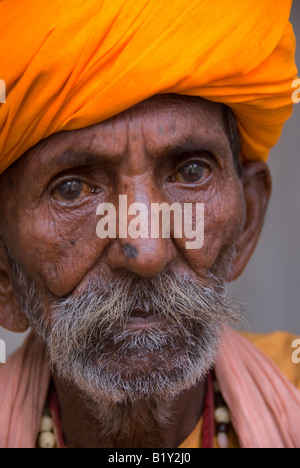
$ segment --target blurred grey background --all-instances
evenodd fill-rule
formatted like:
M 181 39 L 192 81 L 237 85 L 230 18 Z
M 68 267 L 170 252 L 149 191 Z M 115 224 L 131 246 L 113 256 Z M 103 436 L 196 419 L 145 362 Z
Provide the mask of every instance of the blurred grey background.
M 300 103 L 294 106 L 294 114 L 285 127 L 280 141 L 270 154 L 269 163 L 273 180 L 273 191 L 261 238 L 254 254 L 242 276 L 230 286 L 230 291 L 236 294 L 239 300 L 246 303 L 245 308 L 245 317 L 248 322 L 250 331 L 267 333 L 276 330 L 283 330 L 293 332 L 300 336 L 300 185 L 298 177 L 300 176 Z M 296 62 L 298 66 L 298 77 L 300 73 L 300 0 L 294 0 L 291 18 L 295 31 L 297 42 Z
M 293 332 L 300 336 L 300 181 L 300 103 L 295 105 L 294 113 L 290 121 L 285 126 L 282 137 L 278 145 L 272 150 L 269 161 L 273 180 L 273 192 L 262 235 L 256 250 L 246 270 L 241 277 L 229 287 L 229 291 L 235 294 L 244 305 L 244 316 L 248 325 L 243 324 L 243 328 L 251 331 L 267 333 L 276 330 L 284 330 Z M 300 75 L 300 0 L 294 0 L 291 18 L 295 31 L 298 43 L 297 52 L 297 62 Z M 24 339 L 25 334 L 17 334 L 9 332 L 0 327 L 0 338 L 6 342 L 8 356 Z

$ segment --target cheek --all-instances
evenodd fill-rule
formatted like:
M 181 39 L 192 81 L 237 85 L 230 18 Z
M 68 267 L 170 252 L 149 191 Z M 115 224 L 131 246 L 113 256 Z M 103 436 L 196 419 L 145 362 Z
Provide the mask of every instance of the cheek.
M 54 295 L 62 297 L 74 290 L 101 255 L 106 245 L 106 240 L 102 241 L 96 236 L 96 209 L 88 207 L 88 211 L 76 214 L 56 213 L 41 216 L 41 210 L 31 213 L 22 224 L 22 229 L 17 229 L 20 233 L 18 244 L 23 246 L 18 258 L 31 276 L 35 278 Z
M 188 250 L 184 248 L 183 242 L 181 242 L 180 248 L 186 259 L 189 265 L 200 277 L 205 278 L 210 270 L 216 262 L 222 250 L 229 247 L 233 246 L 238 239 L 244 227 L 246 216 L 246 207 L 242 187 L 238 183 L 236 186 L 225 189 L 219 194 L 213 197 L 204 204 L 204 244 L 201 249 L 195 250 Z

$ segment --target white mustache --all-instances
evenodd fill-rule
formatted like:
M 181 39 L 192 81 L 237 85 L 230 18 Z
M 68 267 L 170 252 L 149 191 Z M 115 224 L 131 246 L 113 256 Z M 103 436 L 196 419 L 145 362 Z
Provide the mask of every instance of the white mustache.
M 109 285 L 104 287 L 99 283 L 90 286 L 86 292 L 77 297 L 68 297 L 54 305 L 51 312 L 52 322 L 56 329 L 64 329 L 66 334 L 65 338 L 73 341 L 74 345 L 81 346 L 92 336 L 96 336 L 101 339 L 110 334 L 116 329 L 125 328 L 127 318 L 136 310 L 140 310 L 150 314 L 156 314 L 166 318 L 170 324 L 188 336 L 192 333 L 193 326 L 207 326 L 210 322 L 224 324 L 239 318 L 239 307 L 222 292 L 216 292 L 212 286 L 205 286 L 187 275 L 169 274 L 165 273 L 150 279 L 143 279 L 135 277 L 126 277 L 122 279 L 111 281 Z

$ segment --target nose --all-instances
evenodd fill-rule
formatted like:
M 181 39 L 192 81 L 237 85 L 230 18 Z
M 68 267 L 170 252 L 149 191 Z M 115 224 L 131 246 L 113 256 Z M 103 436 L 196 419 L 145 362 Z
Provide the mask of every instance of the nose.
M 124 196 L 119 197 L 119 213 L 118 220 L 119 226 L 117 238 L 112 240 L 109 246 L 108 252 L 107 263 L 111 270 L 126 270 L 143 277 L 152 277 L 164 271 L 177 257 L 177 250 L 171 237 L 163 237 L 161 228 L 157 230 L 155 236 L 153 234 L 151 212 L 151 204 L 148 197 L 145 198 L 145 192 L 143 199 L 146 203 L 139 203 L 138 208 L 135 202 L 137 198 Z M 138 218 L 132 218 L 133 213 L 130 208 L 133 206 L 138 209 Z M 133 233 L 132 228 L 132 223 L 140 228 Z M 126 198 L 126 202 L 124 206 L 124 198 Z M 131 206 L 128 202 L 133 201 Z
M 176 249 L 171 239 L 164 239 L 160 238 L 156 239 L 130 239 L 116 239 L 111 243 L 108 255 L 108 265 L 113 270 L 127 270 L 140 276 L 145 277 L 151 277 L 163 272 L 176 257 Z

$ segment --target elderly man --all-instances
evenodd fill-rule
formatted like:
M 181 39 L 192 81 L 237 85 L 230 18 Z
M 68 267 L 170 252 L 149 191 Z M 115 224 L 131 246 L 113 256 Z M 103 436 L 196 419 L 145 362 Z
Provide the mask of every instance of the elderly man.
M 292 1 L 205 1 L 198 2 L 143 0 L 83 0 L 43 2 L 1 1 L 1 78 L 6 82 L 6 102 L 0 106 L 0 237 L 0 325 L 16 332 L 31 326 L 32 332 L 24 344 L 0 369 L 0 447 L 111 447 L 300 447 L 300 368 L 291 362 L 291 344 L 296 337 L 280 333 L 269 337 L 245 337 L 227 327 L 239 318 L 239 306 L 225 294 L 225 283 L 241 275 L 258 241 L 271 190 L 271 181 L 266 161 L 270 149 L 278 140 L 283 124 L 291 114 L 293 83 L 297 73 L 294 61 L 294 35 L 288 20 Z M 187 248 L 188 231 L 176 236 L 175 212 L 170 215 L 169 235 L 153 235 L 153 221 L 149 215 L 151 205 L 192 206 L 191 222 L 194 232 L 203 227 L 204 241 L 200 248 Z M 99 207 L 115 206 L 116 236 L 98 235 Z M 145 206 L 147 213 L 125 212 L 119 205 L 120 196 L 126 196 L 127 207 Z M 196 207 L 204 207 L 204 217 L 197 224 Z M 137 236 L 128 228 L 134 219 Z M 141 236 L 141 225 L 146 221 L 147 230 Z

